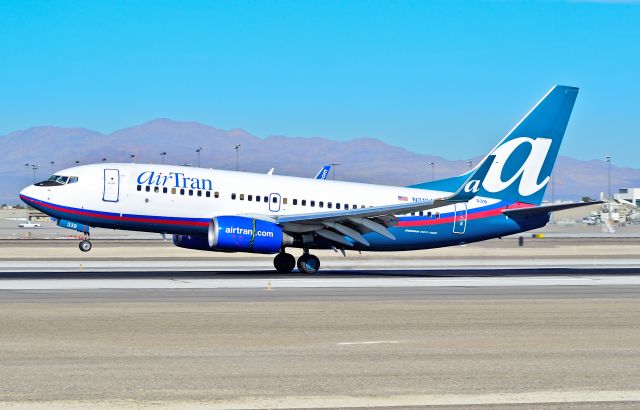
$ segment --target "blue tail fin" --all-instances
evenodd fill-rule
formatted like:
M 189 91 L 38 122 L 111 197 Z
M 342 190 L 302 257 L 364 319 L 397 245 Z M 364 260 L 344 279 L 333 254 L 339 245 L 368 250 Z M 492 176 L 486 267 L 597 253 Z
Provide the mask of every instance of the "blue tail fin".
M 325 180 L 328 177 L 331 167 L 330 165 L 325 165 L 318 173 L 315 177 L 315 179 L 321 180 Z
M 528 113 L 487 155 L 485 159 L 490 155 L 496 156 L 477 195 L 487 197 L 534 204 L 540 204 L 551 175 L 572 109 L 578 92 L 578 88 L 558 85 L 552 88 Z M 473 170 L 461 176 L 413 186 L 417 188 L 445 190 L 455 190 Z

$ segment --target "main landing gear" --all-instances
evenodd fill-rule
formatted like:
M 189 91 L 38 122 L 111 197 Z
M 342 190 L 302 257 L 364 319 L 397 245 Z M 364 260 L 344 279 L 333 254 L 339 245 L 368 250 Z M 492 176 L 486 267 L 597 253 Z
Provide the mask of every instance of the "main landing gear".
M 275 256 L 274 261 L 274 266 L 279 273 L 288 273 L 292 272 L 296 264 L 294 256 L 288 253 L 284 252 L 280 252 Z
M 84 238 L 79 244 L 79 249 L 83 252 L 88 252 L 92 249 L 92 245 L 89 239 L 90 239 L 89 235 L 85 233 Z
M 317 273 L 320 267 L 320 259 L 314 255 L 308 253 L 306 249 L 303 254 L 297 259 L 297 266 L 300 272 L 311 274 Z M 283 251 L 277 254 L 274 259 L 274 266 L 279 273 L 288 273 L 292 272 L 296 265 L 296 262 L 294 256 Z

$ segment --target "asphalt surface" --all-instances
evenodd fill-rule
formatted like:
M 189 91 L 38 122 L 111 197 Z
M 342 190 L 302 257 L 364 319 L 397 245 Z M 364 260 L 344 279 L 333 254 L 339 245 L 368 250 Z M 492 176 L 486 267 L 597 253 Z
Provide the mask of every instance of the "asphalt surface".
M 640 274 L 638 247 L 628 239 L 609 244 L 583 238 L 575 249 L 555 241 L 532 241 L 530 250 L 517 249 L 511 241 L 438 251 L 458 264 L 455 268 L 438 266 L 439 261 L 384 255 L 387 264 L 377 268 L 357 268 L 363 264 L 376 265 L 378 259 L 328 258 L 337 268 L 325 269 L 316 275 L 279 275 L 270 270 L 254 270 L 269 268 L 269 260 L 223 257 L 225 269 L 198 267 L 193 271 L 170 268 L 155 271 L 140 255 L 131 263 L 137 269 L 109 269 L 113 257 L 141 254 L 166 247 L 142 242 L 123 255 L 123 243 L 110 243 L 88 259 L 76 259 L 66 240 L 41 250 L 31 241 L 0 250 L 0 262 L 22 267 L 16 272 L 0 272 L 0 409 L 142 408 L 147 409 L 314 408 L 479 408 L 483 409 L 640 408 Z M 73 261 L 73 268 L 54 273 L 44 265 Z M 590 259 L 599 242 L 607 246 L 599 250 L 597 263 L 580 264 L 573 261 Z M 160 263 L 189 263 L 190 257 L 171 256 Z M 509 259 L 497 259 L 499 244 L 508 244 Z M 550 266 L 553 254 L 567 266 Z M 87 269 L 92 258 L 101 271 Z M 38 252 L 39 263 L 29 260 Z M 475 259 L 463 259 L 471 253 Z
M 195 404 L 210 404 L 215 408 L 278 408 L 277 403 L 290 408 L 321 407 L 328 404 L 358 407 L 419 406 L 429 404 L 515 404 L 565 402 L 640 403 L 640 331 L 640 306 L 637 288 L 625 294 L 625 290 L 597 286 L 563 290 L 564 295 L 548 295 L 555 290 L 538 287 L 499 289 L 438 288 L 439 294 L 430 294 L 428 289 L 337 289 L 277 291 L 262 290 L 130 291 L 95 290 L 84 294 L 71 291 L 1 292 L 0 327 L 0 400 L 23 404 L 46 403 L 48 408 L 72 408 L 76 402 L 112 404 L 112 408 L 161 403 L 171 407 L 193 408 Z

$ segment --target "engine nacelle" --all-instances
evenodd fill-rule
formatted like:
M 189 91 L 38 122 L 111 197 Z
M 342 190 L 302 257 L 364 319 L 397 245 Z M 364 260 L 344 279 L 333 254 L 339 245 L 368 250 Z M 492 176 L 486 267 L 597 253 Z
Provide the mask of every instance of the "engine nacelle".
M 174 245 L 182 248 L 208 251 L 212 251 L 208 244 L 208 241 L 206 237 L 185 235 L 181 235 L 173 234 L 173 241 Z
M 278 253 L 283 246 L 291 245 L 293 242 L 293 238 L 283 232 L 280 226 L 271 222 L 248 217 L 236 216 L 219 216 L 213 218 L 210 222 L 208 232 L 208 244 L 211 249 L 229 251 L 260 253 Z

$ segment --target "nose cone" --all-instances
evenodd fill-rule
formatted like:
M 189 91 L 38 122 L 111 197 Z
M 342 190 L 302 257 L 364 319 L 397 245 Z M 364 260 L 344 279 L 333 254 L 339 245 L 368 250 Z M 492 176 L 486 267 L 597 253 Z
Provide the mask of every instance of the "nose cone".
M 25 188 L 20 192 L 19 196 L 22 201 L 28 204 L 30 204 L 28 199 L 34 198 L 34 191 L 35 187 L 32 185 Z

